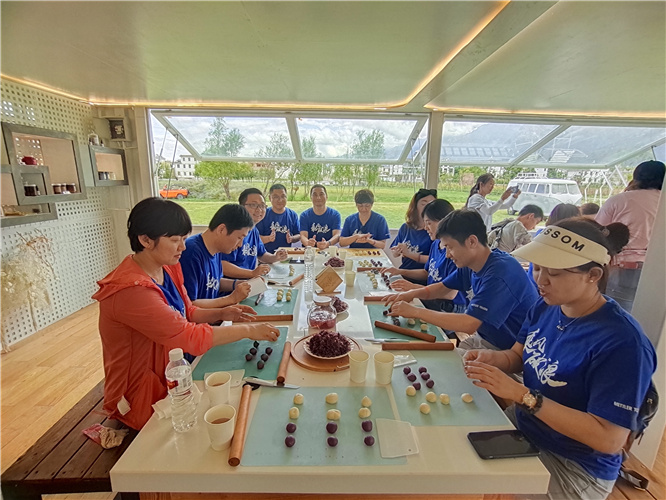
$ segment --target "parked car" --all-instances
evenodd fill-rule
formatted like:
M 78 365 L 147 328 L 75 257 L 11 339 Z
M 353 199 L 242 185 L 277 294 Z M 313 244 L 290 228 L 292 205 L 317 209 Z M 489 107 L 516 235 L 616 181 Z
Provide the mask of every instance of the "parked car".
M 550 214 L 551 210 L 557 205 L 561 203 L 567 203 L 578 205 L 582 200 L 582 195 L 578 185 L 575 181 L 560 179 L 534 178 L 519 177 L 511 180 L 508 184 L 509 188 L 516 186 L 522 191 L 514 204 L 509 210 L 509 213 L 514 214 L 527 204 L 533 204 L 538 206 L 543 210 L 544 214 Z
M 168 190 L 166 186 L 164 188 L 160 189 L 159 193 L 162 198 L 174 198 L 181 199 L 189 197 L 189 190 L 184 188 L 169 188 Z

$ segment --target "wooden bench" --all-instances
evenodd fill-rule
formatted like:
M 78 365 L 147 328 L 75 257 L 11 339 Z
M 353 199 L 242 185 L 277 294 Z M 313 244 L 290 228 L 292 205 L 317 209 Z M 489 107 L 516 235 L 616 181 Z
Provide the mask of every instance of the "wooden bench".
M 40 500 L 42 494 L 51 494 L 111 491 L 110 470 L 138 433 L 132 430 L 124 439 L 120 447 L 106 450 L 83 434 L 83 430 L 97 423 L 114 428 L 124 428 L 123 424 L 115 420 L 107 419 L 102 412 L 104 381 L 102 381 L 85 396 L 51 428 L 1 476 L 0 481 L 3 496 L 5 500 Z M 138 498 L 138 494 L 124 493 L 122 499 L 131 499 Z

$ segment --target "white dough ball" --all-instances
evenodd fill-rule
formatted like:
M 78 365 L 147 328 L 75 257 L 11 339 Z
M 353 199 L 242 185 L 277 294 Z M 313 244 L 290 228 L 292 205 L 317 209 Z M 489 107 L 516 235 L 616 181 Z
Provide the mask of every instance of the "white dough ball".
M 432 403 L 436 402 L 437 398 L 436 394 L 433 392 L 431 391 L 427 393 L 425 397 L 427 401 Z
M 364 407 L 360 409 L 358 413 L 359 417 L 364 419 L 370 417 L 371 413 L 371 411 L 368 407 Z
M 327 404 L 336 404 L 338 401 L 338 394 L 336 393 L 330 393 L 326 395 L 325 400 Z
M 419 408 L 420 412 L 424 414 L 429 414 L 431 410 L 430 411 L 430 406 L 426 403 L 422 403 Z
M 445 405 L 451 404 L 450 403 L 450 396 L 447 394 L 443 393 L 439 395 L 440 402 Z
M 328 420 L 339 420 L 341 416 L 341 412 L 339 410 L 335 409 L 331 409 L 329 410 L 328 410 L 326 415 Z
M 474 399 L 472 395 L 468 393 L 463 393 L 461 396 L 462 401 L 466 403 L 471 403 Z
M 293 401 L 293 403 L 299 405 L 303 404 L 304 400 L 304 398 L 303 394 L 299 393 L 298 393 L 294 396 Z
M 411 385 L 410 385 L 406 388 L 406 392 L 407 396 L 415 396 L 416 392 L 416 389 Z
M 289 418 L 292 419 L 298 419 L 300 414 L 300 412 L 298 408 L 296 407 L 292 407 L 289 411 Z
M 424 323 L 423 325 L 422 323 L 420 327 L 421 331 L 427 331 L 428 329 L 428 325 Z
M 373 404 L 372 403 L 371 399 L 367 396 L 366 396 L 362 399 L 361 403 L 363 407 L 369 407 Z
M 414 326 L 416 323 L 414 319 L 413 318 L 409 318 L 407 321 L 408 325 Z

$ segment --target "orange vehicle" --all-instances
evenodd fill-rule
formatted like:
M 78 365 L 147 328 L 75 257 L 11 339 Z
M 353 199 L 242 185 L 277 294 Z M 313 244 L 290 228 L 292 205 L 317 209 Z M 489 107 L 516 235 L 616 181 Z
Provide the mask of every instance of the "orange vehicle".
M 181 199 L 189 197 L 189 190 L 184 188 L 169 188 L 168 190 L 166 185 L 158 192 L 162 198 L 174 198 Z

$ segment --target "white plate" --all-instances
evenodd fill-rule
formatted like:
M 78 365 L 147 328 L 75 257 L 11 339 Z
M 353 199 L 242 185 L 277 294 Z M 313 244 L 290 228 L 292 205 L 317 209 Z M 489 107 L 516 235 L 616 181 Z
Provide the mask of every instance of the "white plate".
M 325 357 L 317 355 L 311 352 L 309 346 L 309 340 L 303 342 L 303 346 L 306 353 L 311 356 L 315 358 L 324 360 L 339 359 L 345 356 L 347 356 L 348 352 L 341 355 L 330 357 Z M 351 352 L 352 345 L 348 338 L 347 341 L 349 345 L 350 349 Z

